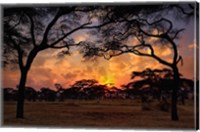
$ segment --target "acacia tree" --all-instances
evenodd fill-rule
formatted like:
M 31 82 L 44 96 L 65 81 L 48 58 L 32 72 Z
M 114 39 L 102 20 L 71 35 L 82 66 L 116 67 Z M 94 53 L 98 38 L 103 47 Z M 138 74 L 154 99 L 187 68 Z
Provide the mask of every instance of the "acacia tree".
M 173 72 L 170 70 L 166 68 L 162 69 L 163 70 L 157 69 L 152 69 L 148 68 L 140 72 L 136 71 L 132 72 L 131 79 L 137 78 L 138 77 L 143 79 L 139 81 L 135 81 L 131 83 L 129 83 L 133 85 L 132 87 L 139 85 L 140 88 L 144 85 L 148 84 L 151 87 L 149 87 L 152 92 L 154 97 L 158 97 L 156 98 L 160 101 L 162 91 L 167 91 L 167 92 L 171 91 L 171 86 L 169 85 L 171 83 L 167 80 L 171 80 L 173 76 Z M 167 89 L 162 86 L 167 84 L 164 82 L 167 81 L 168 81 L 169 84 L 168 84 L 169 87 L 165 86 L 167 87 Z
M 137 84 L 141 85 L 140 87 L 147 84 L 150 85 L 150 88 L 154 94 L 154 97 L 158 97 L 157 98 L 160 102 L 160 99 L 163 95 L 171 93 L 173 85 L 172 83 L 173 81 L 173 74 L 172 70 L 166 68 L 160 69 L 152 69 L 148 68 L 140 72 L 136 71 L 132 72 L 131 79 L 138 77 L 143 79 L 139 81 L 134 81 L 130 83 L 132 86 L 133 87 L 139 85 Z M 183 78 L 181 78 L 179 83 L 181 86 L 184 81 L 183 82 Z M 184 96 L 181 95 L 177 95 L 182 97 Z M 180 73 L 179 76 L 182 76 Z M 183 99 L 185 98 L 181 98 Z
M 100 91 L 98 90 L 102 90 L 102 89 L 98 87 L 98 81 L 94 79 L 81 79 L 83 80 L 76 81 L 71 87 L 76 90 L 78 90 L 77 93 L 77 95 L 76 95 L 78 99 L 88 99 L 98 97 L 97 94 Z
M 183 60 L 178 51 L 176 42 L 179 37 L 179 34 L 185 29 L 175 27 L 173 23 L 177 16 L 173 15 L 178 13 L 182 18 L 185 14 L 187 18 L 189 13 L 186 13 L 187 7 L 183 4 L 181 5 L 147 5 L 125 6 L 105 7 L 107 12 L 100 16 L 100 22 L 110 21 L 110 23 L 103 27 L 99 28 L 98 33 L 101 33 L 98 40 L 92 46 L 86 45 L 83 49 L 84 57 L 91 57 L 98 56 L 103 57 L 108 60 L 113 57 L 118 56 L 125 53 L 132 53 L 135 55 L 152 58 L 165 66 L 170 68 L 173 72 L 173 87 L 171 99 L 171 120 L 178 120 L 177 103 L 177 92 L 179 88 L 180 77 L 179 75 L 178 64 L 180 61 L 183 65 Z M 155 49 L 158 46 L 165 46 L 171 49 L 171 60 L 167 60 L 156 54 Z M 189 8 L 190 14 L 194 14 L 194 8 Z M 134 39 L 134 42 L 130 42 L 130 39 Z M 179 14 L 178 11 L 180 11 L 184 14 Z M 191 7 L 195 7 L 194 2 Z
M 20 78 L 18 86 L 18 95 L 16 115 L 17 118 L 24 118 L 24 98 L 25 86 L 27 78 L 28 73 L 34 60 L 38 53 L 47 49 L 64 49 L 59 53 L 64 54 L 68 54 L 71 46 L 78 45 L 74 41 L 70 35 L 74 33 L 79 30 L 86 28 L 86 25 L 92 24 L 88 19 L 84 21 L 83 19 L 84 13 L 89 13 L 96 8 L 94 7 L 83 7 L 70 6 L 66 7 L 47 7 L 49 8 L 41 7 L 21 7 L 17 8 L 11 7 L 4 7 L 4 14 L 3 18 L 4 30 L 3 34 L 4 38 L 3 51 L 3 63 L 6 64 L 14 64 L 12 63 L 18 64 L 20 72 Z
M 93 79 L 84 79 L 77 81 L 71 86 L 74 87 L 81 89 L 87 88 L 93 86 L 98 83 L 98 81 Z

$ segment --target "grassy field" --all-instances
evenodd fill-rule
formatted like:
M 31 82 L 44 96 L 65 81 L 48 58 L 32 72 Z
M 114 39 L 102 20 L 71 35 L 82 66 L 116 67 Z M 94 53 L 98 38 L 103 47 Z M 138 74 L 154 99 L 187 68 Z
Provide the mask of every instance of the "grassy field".
M 179 104 L 178 106 L 180 121 L 170 121 L 170 112 L 163 112 L 157 109 L 155 104 L 152 103 L 151 110 L 147 111 L 141 110 L 140 101 L 122 100 L 103 100 L 99 102 L 97 101 L 75 101 L 70 100 L 63 102 L 25 102 L 25 119 L 16 119 L 15 116 L 16 102 L 5 102 L 3 108 L 4 112 L 3 122 L 3 126 L 13 126 L 50 127 L 71 127 L 76 128 L 80 127 L 99 128 L 125 128 L 129 129 L 136 128 L 144 128 L 167 129 L 194 129 L 194 110 L 192 101 L 186 102 L 185 106 Z

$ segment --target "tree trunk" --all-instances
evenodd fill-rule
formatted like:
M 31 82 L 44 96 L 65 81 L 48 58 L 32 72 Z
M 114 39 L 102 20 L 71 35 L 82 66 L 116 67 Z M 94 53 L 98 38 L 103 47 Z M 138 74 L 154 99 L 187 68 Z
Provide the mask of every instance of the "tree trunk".
M 29 55 L 27 59 L 27 62 L 25 66 L 22 65 L 22 60 L 19 59 L 22 59 L 22 57 L 18 59 L 20 60 L 21 61 L 21 65 L 19 65 L 20 67 L 21 72 L 21 76 L 18 88 L 18 96 L 17 103 L 16 118 L 24 118 L 24 104 L 25 92 L 25 88 L 27 76 L 29 70 L 33 61 L 37 54 L 40 50 L 41 49 L 36 48 L 32 50 Z
M 173 85 L 172 95 L 171 106 L 172 104 L 171 109 L 171 119 L 174 121 L 178 121 L 179 120 L 178 116 L 177 105 L 177 94 L 179 87 L 179 80 L 180 82 L 179 72 L 177 66 L 175 66 L 177 65 L 173 66 L 174 77 L 173 75 L 174 78 Z
M 21 72 L 21 76 L 20 81 L 18 88 L 18 94 L 17 103 L 16 118 L 24 118 L 24 99 L 25 89 L 25 85 L 27 77 L 27 70 L 23 69 Z

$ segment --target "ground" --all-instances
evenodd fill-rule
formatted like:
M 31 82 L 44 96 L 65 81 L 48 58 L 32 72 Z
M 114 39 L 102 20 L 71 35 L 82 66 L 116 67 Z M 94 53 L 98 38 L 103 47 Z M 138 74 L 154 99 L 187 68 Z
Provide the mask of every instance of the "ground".
M 194 129 L 195 125 L 194 120 L 194 109 L 192 101 L 187 101 L 184 106 L 179 104 L 178 106 L 180 121 L 171 121 L 170 116 L 170 112 L 164 112 L 157 109 L 155 104 L 153 102 L 150 110 L 146 111 L 141 109 L 141 104 L 139 100 L 131 101 L 133 100 L 106 100 L 98 101 L 96 100 L 92 101 L 68 100 L 64 102 L 25 102 L 25 119 L 16 119 L 15 116 L 16 102 L 4 102 L 3 111 L 4 116 L 3 119 L 3 126 L 17 126 L 38 127 L 66 127 L 75 128 L 79 127 L 90 128 L 125 128 L 130 129 L 137 128 L 168 129 Z

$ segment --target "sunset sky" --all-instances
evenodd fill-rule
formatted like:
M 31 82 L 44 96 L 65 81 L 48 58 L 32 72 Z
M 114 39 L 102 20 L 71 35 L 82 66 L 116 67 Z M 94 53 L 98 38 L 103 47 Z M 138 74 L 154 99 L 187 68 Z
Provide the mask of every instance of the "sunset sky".
M 119 56 L 113 58 L 108 61 L 103 58 L 98 58 L 97 60 L 89 61 L 85 61 L 80 53 L 76 49 L 71 49 L 71 55 L 60 58 L 57 57 L 58 50 L 49 49 L 41 52 L 37 56 L 33 63 L 27 78 L 27 86 L 30 86 L 39 89 L 42 87 L 47 87 L 55 89 L 54 83 L 60 83 L 64 88 L 70 87 L 75 81 L 83 79 L 95 79 L 101 84 L 114 83 L 115 86 L 119 87 L 123 84 L 130 82 L 130 76 L 132 71 L 141 71 L 148 67 L 153 69 L 158 68 L 163 68 L 163 65 L 155 60 L 150 58 L 137 56 L 130 53 Z M 181 37 L 179 41 L 177 41 L 179 53 L 183 56 L 184 65 L 179 67 L 180 73 L 185 77 L 190 79 L 194 79 L 194 49 L 198 46 L 195 46 L 194 31 L 194 21 L 190 20 L 189 22 L 183 23 L 179 21 L 175 21 L 175 25 L 179 25 L 179 27 L 183 27 L 187 30 L 181 33 Z M 3 87 L 16 87 L 19 81 L 19 68 L 10 68 L 6 67 L 8 68 L 3 68 Z M 161 56 L 167 60 L 170 60 L 172 52 L 170 48 L 166 48 L 155 47 L 157 55 Z M 76 42 L 87 40 L 91 37 L 83 32 L 79 32 L 73 35 Z

